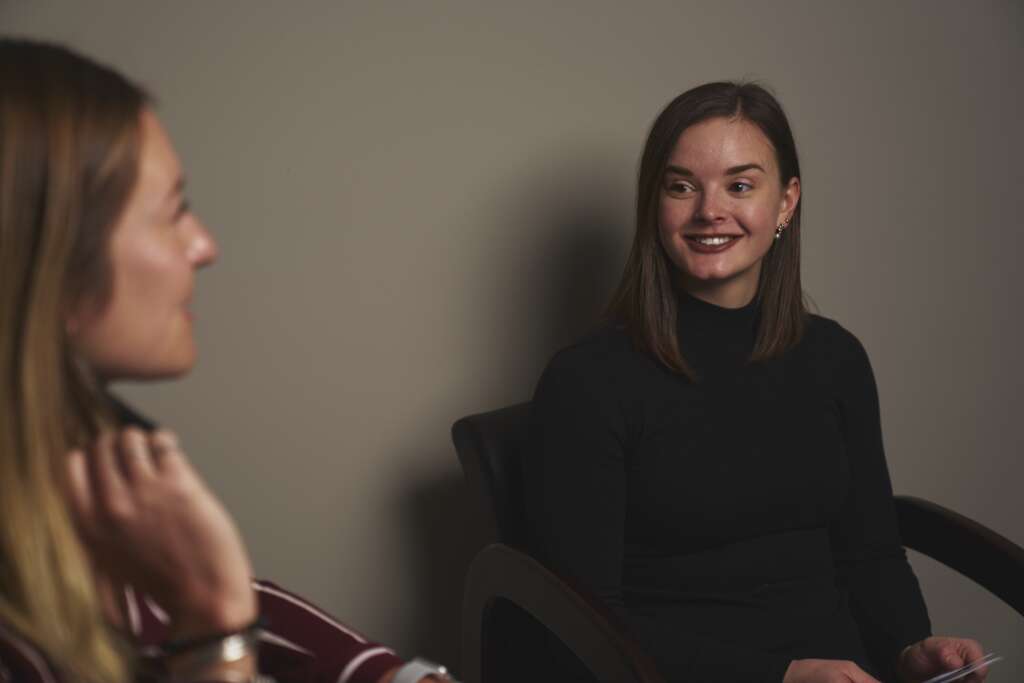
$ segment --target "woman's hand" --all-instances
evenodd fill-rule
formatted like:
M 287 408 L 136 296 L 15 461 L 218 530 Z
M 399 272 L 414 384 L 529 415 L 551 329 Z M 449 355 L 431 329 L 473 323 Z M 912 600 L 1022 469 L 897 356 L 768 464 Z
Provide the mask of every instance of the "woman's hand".
M 793 660 L 785 672 L 783 683 L 880 683 L 876 679 L 865 672 L 857 665 L 849 661 L 820 659 L 806 659 L 802 660 Z
M 983 649 L 979 642 L 970 639 L 939 636 L 933 636 L 905 648 L 899 658 L 898 671 L 902 680 L 910 682 L 923 681 L 946 672 L 965 666 L 983 657 Z M 964 683 L 979 683 L 987 678 L 987 667 L 984 667 L 964 678 Z
M 130 584 L 153 598 L 172 619 L 172 638 L 184 638 L 240 629 L 256 619 L 257 603 L 251 584 L 251 566 L 243 541 L 231 517 L 193 469 L 172 432 L 161 430 L 149 435 L 136 428 L 128 428 L 117 434 L 103 434 L 88 451 L 71 451 L 68 461 L 71 508 L 98 572 Z

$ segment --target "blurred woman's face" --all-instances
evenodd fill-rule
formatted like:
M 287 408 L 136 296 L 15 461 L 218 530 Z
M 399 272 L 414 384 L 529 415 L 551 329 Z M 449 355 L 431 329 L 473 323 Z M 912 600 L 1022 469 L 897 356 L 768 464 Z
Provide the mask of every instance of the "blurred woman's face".
M 103 379 L 172 377 L 187 372 L 194 364 L 196 353 L 192 330 L 192 314 L 189 308 L 192 297 L 195 271 L 217 259 L 218 248 L 208 231 L 191 212 L 183 195 L 184 183 L 181 166 L 166 132 L 152 111 L 146 109 L 141 118 L 141 146 L 137 181 L 120 218 L 112 230 L 108 247 L 112 276 L 111 297 L 98 311 L 94 305 L 87 304 L 70 315 L 66 323 L 69 336 L 81 355 Z
M 755 124 L 737 118 L 713 118 L 688 127 L 680 136 L 671 155 L 664 175 L 659 204 L 659 233 L 664 248 L 681 274 L 685 289 L 699 298 L 724 307 L 742 307 L 756 295 L 762 260 L 773 244 L 777 226 L 789 221 L 800 197 L 800 181 L 795 178 L 782 185 L 775 150 L 768 139 Z

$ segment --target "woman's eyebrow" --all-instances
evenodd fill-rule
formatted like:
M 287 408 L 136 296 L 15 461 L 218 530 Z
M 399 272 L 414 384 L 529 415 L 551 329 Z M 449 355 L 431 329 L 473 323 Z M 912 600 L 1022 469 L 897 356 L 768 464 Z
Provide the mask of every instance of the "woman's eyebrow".
M 752 169 L 762 171 L 760 172 L 765 172 L 763 168 L 759 164 L 753 163 L 747 163 L 726 169 L 725 175 L 736 175 Z
M 748 163 L 730 167 L 726 169 L 724 175 L 734 175 L 742 173 L 749 170 L 756 170 L 765 172 L 763 167 L 756 163 Z M 673 165 L 668 165 L 665 172 L 683 176 L 693 177 L 695 173 L 684 167 Z

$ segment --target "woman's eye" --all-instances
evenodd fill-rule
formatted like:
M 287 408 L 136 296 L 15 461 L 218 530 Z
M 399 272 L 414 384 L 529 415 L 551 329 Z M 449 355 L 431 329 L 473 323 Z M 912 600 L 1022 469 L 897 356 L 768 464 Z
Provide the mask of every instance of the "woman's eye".
M 743 193 L 753 189 L 751 184 L 742 181 L 738 181 L 733 183 L 730 187 L 731 191 L 739 193 Z
M 677 182 L 669 182 L 667 186 L 667 191 L 674 194 L 683 194 L 692 191 L 693 187 L 688 183 L 675 181 Z
M 174 218 L 175 222 L 179 221 L 183 217 L 190 212 L 191 208 L 190 204 L 187 200 L 183 200 L 176 209 L 174 214 Z

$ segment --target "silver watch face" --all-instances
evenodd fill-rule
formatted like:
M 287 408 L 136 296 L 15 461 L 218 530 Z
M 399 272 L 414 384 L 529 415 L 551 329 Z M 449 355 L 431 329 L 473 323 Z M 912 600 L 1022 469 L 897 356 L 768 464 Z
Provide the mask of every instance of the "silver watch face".
M 431 661 L 419 658 L 416 658 L 412 661 L 432 670 L 438 674 L 447 676 L 448 672 L 445 666 Z
M 420 675 L 434 675 L 446 681 L 454 681 L 445 666 L 420 658 L 415 658 L 408 663 L 418 666 L 420 672 L 424 672 Z

